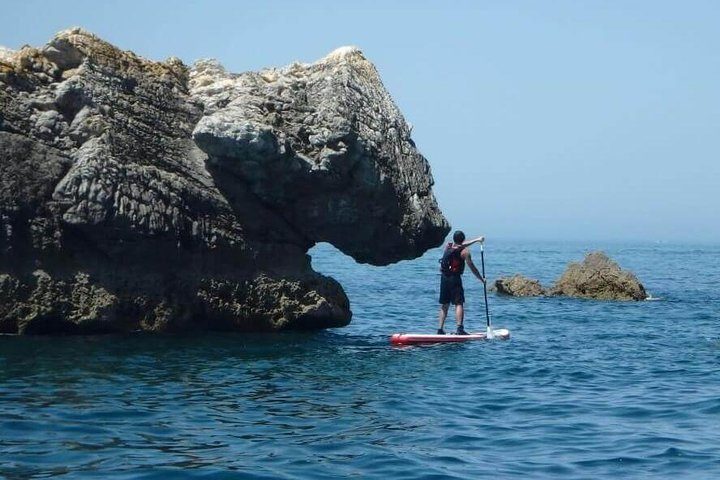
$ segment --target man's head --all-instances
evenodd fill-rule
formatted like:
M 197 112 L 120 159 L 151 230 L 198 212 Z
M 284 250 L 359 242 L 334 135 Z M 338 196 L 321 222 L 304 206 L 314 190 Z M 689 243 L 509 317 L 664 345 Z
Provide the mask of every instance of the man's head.
M 458 230 L 454 232 L 453 237 L 453 242 L 456 244 L 461 244 L 465 239 L 465 235 L 462 231 Z

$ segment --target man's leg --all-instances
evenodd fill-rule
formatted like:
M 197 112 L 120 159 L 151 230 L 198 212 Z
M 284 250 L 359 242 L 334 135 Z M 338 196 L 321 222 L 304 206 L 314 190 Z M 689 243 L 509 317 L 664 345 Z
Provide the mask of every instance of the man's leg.
M 457 328 L 456 334 L 466 334 L 464 330 L 464 303 L 465 299 L 464 294 L 464 290 L 462 284 L 462 279 L 458 276 L 458 283 L 455 290 L 454 294 L 455 312 Z
M 442 304 L 440 308 L 439 317 L 439 325 L 437 329 L 442 330 L 444 326 L 444 323 L 446 319 L 449 307 L 449 304 Z
M 456 305 L 455 309 L 456 323 L 458 327 L 462 326 L 464 321 L 464 306 L 462 303 Z

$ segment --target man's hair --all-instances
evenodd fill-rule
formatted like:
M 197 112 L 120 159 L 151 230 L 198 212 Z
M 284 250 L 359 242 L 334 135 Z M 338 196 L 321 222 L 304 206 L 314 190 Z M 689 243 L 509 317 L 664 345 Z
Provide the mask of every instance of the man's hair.
M 461 244 L 465 239 L 465 234 L 461 231 L 459 230 L 454 232 L 453 237 L 453 242 L 457 244 Z

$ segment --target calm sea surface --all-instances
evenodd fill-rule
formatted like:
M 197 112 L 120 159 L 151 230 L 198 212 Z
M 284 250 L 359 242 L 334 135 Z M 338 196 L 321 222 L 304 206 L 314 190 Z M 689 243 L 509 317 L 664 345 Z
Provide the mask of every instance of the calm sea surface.
M 326 245 L 313 250 L 315 268 L 342 281 L 351 299 L 355 317 L 349 328 L 313 333 L 270 335 L 128 336 L 44 338 L 0 337 L 0 476 L 9 479 L 42 478 L 181 478 L 316 479 L 346 477 L 406 479 L 477 478 L 720 478 L 720 247 L 663 244 L 495 243 L 487 245 L 488 277 L 521 272 L 548 282 L 559 276 L 568 260 L 579 260 L 587 249 L 602 248 L 627 269 L 634 270 L 657 301 L 621 303 L 560 299 L 511 299 L 489 296 L 495 325 L 511 329 L 511 341 L 402 348 L 390 347 L 387 336 L 396 331 L 433 332 L 436 326 L 439 251 L 432 251 L 421 259 L 384 268 L 357 265 Z M 469 330 L 484 328 L 481 284 L 466 275 Z

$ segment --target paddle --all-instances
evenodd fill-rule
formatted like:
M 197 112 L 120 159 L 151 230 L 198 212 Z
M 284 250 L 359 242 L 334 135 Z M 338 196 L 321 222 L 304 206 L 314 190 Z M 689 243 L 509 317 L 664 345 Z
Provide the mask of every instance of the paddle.
M 487 326 L 486 331 L 486 339 L 494 339 L 494 333 L 492 329 L 489 313 L 488 301 L 487 294 L 487 280 L 485 272 L 484 259 L 484 243 L 481 243 L 480 247 L 481 253 L 481 261 L 482 275 L 485 280 L 483 283 L 485 306 Z

